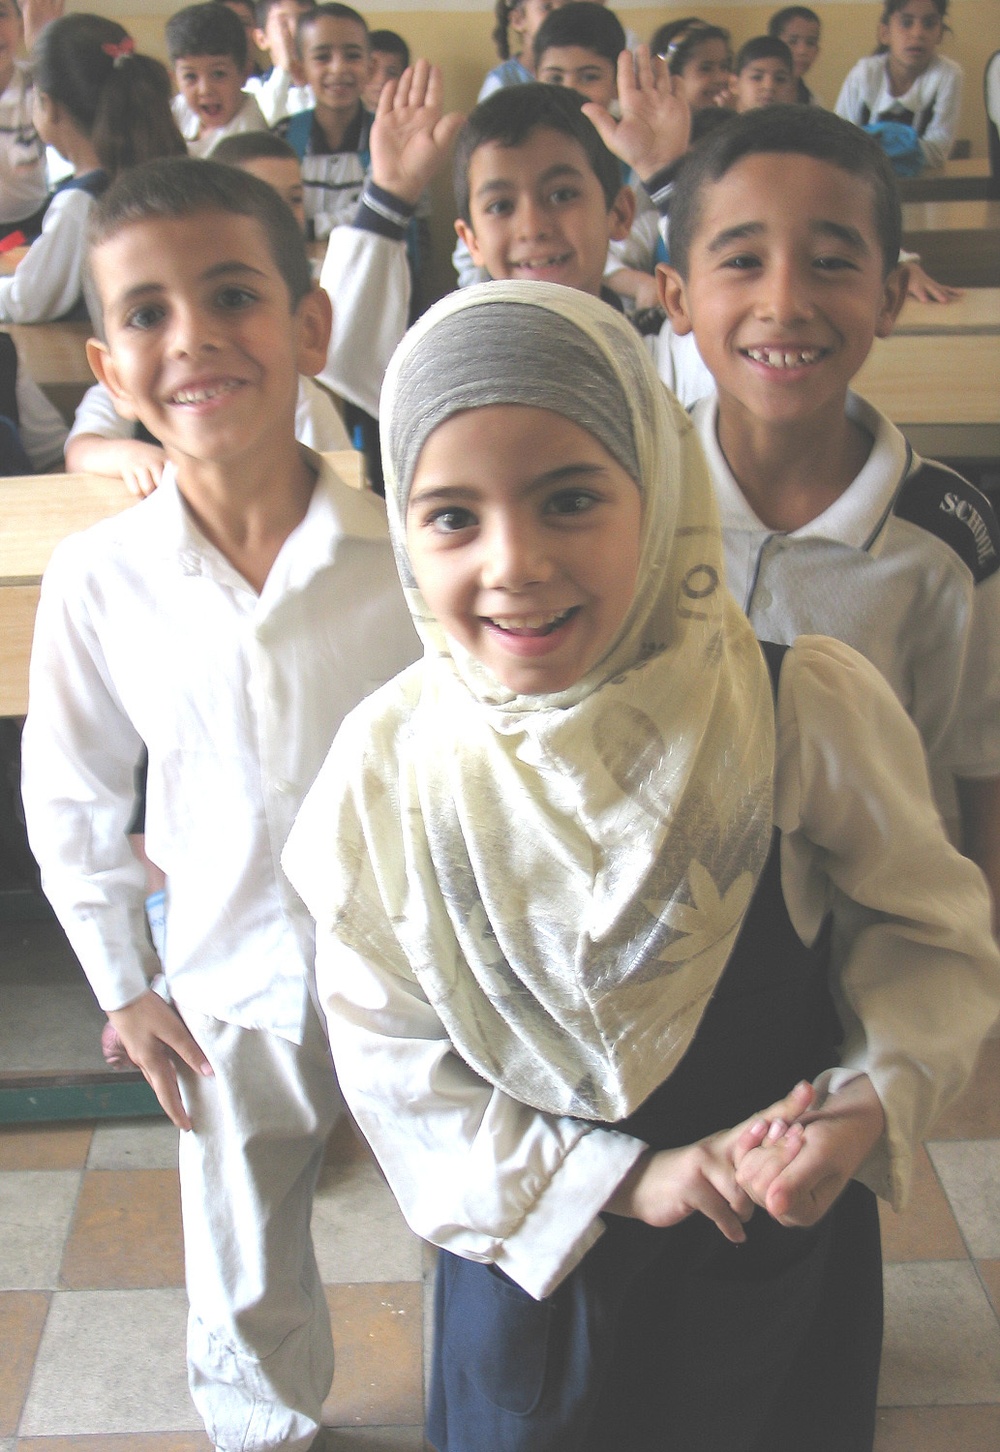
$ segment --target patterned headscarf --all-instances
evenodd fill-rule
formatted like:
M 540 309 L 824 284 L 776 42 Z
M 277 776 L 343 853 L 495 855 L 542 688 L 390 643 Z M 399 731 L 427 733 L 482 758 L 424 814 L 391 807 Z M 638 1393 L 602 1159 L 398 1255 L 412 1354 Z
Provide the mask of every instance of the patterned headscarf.
M 286 848 L 285 868 L 324 931 L 420 985 L 460 1054 L 485 1079 L 534 1108 L 613 1122 L 630 1113 L 667 1077 L 688 1046 L 729 955 L 768 850 L 774 739 L 769 677 L 750 627 L 724 588 L 719 525 L 705 465 L 690 421 L 661 384 L 637 334 L 605 304 L 578 291 L 537 283 L 496 282 L 458 292 L 431 309 L 403 340 L 386 373 L 381 416 L 390 523 L 407 599 L 426 648 L 423 660 L 362 704 L 346 721 Z M 639 572 L 632 606 L 608 652 L 582 679 L 558 694 L 515 695 L 448 636 L 426 608 L 405 553 L 408 492 L 421 449 L 434 428 L 457 411 L 498 403 L 526 404 L 562 414 L 592 433 L 634 478 L 643 498 Z

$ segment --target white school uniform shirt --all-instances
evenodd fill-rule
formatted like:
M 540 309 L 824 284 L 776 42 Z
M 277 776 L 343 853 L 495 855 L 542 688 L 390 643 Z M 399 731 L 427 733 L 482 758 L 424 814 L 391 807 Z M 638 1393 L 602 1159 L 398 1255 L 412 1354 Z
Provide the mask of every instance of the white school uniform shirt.
M 285 117 L 315 107 L 315 96 L 309 84 L 295 84 L 286 70 L 274 66 L 265 76 L 252 76 L 246 82 L 244 90 L 253 96 L 257 103 L 269 128 Z
M 717 397 L 706 397 L 691 411 L 707 460 L 721 514 L 727 583 L 760 638 L 787 644 L 803 633 L 829 633 L 851 645 L 877 666 L 917 725 L 931 762 L 934 788 L 944 816 L 956 816 L 952 775 L 987 778 L 1000 775 L 1000 569 L 979 583 L 954 549 L 936 534 L 891 512 L 901 485 L 922 466 L 899 430 L 866 401 L 848 394 L 848 413 L 873 437 L 873 449 L 858 476 L 834 504 L 808 524 L 789 534 L 773 531 L 758 519 L 729 469 L 717 439 Z
M 0 223 L 6 225 L 31 217 L 43 204 L 48 193 L 46 174 L 45 147 L 32 122 L 32 88 L 29 74 L 24 62 L 15 62 L 13 74 L 6 88 L 0 96 Z
M 979 870 L 950 847 L 931 799 L 919 736 L 877 671 L 841 642 L 811 637 L 799 640 L 783 660 L 776 714 L 775 825 L 781 829 L 781 885 L 792 923 L 805 944 L 814 943 L 829 910 L 834 912 L 839 948 L 839 1003 L 846 1034 L 842 1060 L 816 1081 L 822 1094 L 868 1072 L 886 1111 L 887 1132 L 857 1176 L 898 1208 L 905 1200 L 915 1150 L 929 1123 L 971 1074 L 980 1040 L 1000 1007 L 1000 960 L 991 933 L 989 896 Z M 537 1299 L 551 1293 L 601 1235 L 601 1208 L 646 1146 L 613 1127 L 535 1111 L 493 1087 L 463 1062 L 414 976 L 401 976 L 374 957 L 361 957 L 321 926 L 316 945 L 317 983 L 343 1094 L 377 1156 L 410 1227 L 419 1235 L 467 1259 L 495 1264 Z M 288 843 L 285 864 L 322 915 L 322 886 L 310 879 L 309 862 L 325 849 L 322 771 Z
M 18 428 L 22 444 L 34 469 L 41 472 L 62 468 L 64 447 L 67 439 L 67 429 L 62 417 L 24 368 L 23 361 L 19 360 L 15 389 L 18 409 Z
M 239 109 L 229 122 L 202 135 L 200 119 L 181 94 L 174 95 L 171 105 L 175 121 L 186 143 L 189 154 L 200 159 L 210 156 L 220 141 L 227 137 L 244 133 L 268 129 L 268 124 L 254 96 L 244 91 L 244 99 Z
M 45 215 L 42 230 L 12 275 L 0 278 L 0 321 L 19 323 L 45 322 L 63 317 L 81 303 L 87 226 L 94 199 L 85 188 L 71 182 L 55 193 Z
M 23 744 L 23 790 L 29 835 L 46 891 L 103 1009 L 114 1010 L 142 995 L 157 968 L 144 924 L 144 873 L 130 851 L 126 832 L 134 807 L 134 772 L 144 745 L 148 751 L 146 850 L 168 875 L 165 981 L 173 999 L 220 1020 L 301 1042 L 310 1000 L 313 930 L 306 910 L 280 871 L 279 856 L 297 809 L 347 711 L 415 658 L 418 643 L 400 591 L 381 499 L 343 484 L 325 461 L 310 455 L 318 476 L 305 518 L 286 540 L 259 595 L 202 534 L 182 501 L 172 466 L 151 497 L 57 546 L 43 580 L 30 667 L 30 703 Z
M 835 106 L 836 114 L 860 126 L 882 119 L 900 119 L 913 126 L 918 133 L 926 164 L 931 167 L 939 167 L 947 160 L 959 120 L 963 72 L 960 66 L 948 57 L 937 55 L 904 95 L 894 96 L 889 87 L 886 55 L 862 57 L 845 78 Z
M 310 377 L 300 376 L 295 421 L 295 436 L 298 442 L 318 453 L 346 450 L 353 447 L 345 426 L 330 395 Z M 67 442 L 82 434 L 94 435 L 111 440 L 128 440 L 134 438 L 134 423 L 121 417 L 117 412 L 111 395 L 103 384 L 95 383 L 86 393 L 77 409 Z

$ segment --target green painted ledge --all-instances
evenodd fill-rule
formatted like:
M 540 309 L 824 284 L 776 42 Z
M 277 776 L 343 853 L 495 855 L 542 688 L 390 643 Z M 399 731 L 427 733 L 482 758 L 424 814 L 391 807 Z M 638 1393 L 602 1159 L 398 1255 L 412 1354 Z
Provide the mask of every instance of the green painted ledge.
M 117 1073 L 97 1071 L 90 1073 L 29 1075 L 7 1074 L 0 1076 L 0 1125 L 114 1118 L 162 1117 L 163 1113 L 150 1086 L 137 1070 Z

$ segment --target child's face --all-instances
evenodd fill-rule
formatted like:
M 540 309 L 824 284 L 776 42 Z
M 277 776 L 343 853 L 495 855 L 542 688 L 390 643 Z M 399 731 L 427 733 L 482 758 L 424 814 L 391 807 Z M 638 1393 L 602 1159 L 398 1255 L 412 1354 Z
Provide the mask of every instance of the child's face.
M 273 63 L 287 69 L 296 54 L 295 34 L 299 19 L 310 7 L 299 0 L 279 0 L 268 11 L 264 26 L 255 29 L 254 38 L 257 48 L 269 54 Z
M 363 91 L 370 77 L 372 67 L 366 32 L 358 23 L 349 19 L 320 16 L 306 27 L 299 38 L 305 76 L 315 95 L 317 106 L 341 116 L 354 114 L 360 104 Z
M 908 0 L 903 8 L 894 12 L 887 23 L 879 25 L 878 36 L 880 44 L 887 46 L 891 56 L 900 66 L 917 76 L 929 65 L 942 38 L 943 28 L 942 17 L 931 0 Z
M 540 59 L 537 72 L 538 80 L 544 83 L 570 87 L 590 101 L 608 107 L 616 97 L 616 67 L 608 58 L 580 46 L 547 47 Z
M 905 274 L 898 268 L 885 279 L 871 186 L 829 162 L 794 154 L 764 154 L 745 157 L 717 181 L 705 185 L 689 254 L 686 281 L 672 268 L 659 269 L 662 299 L 677 333 L 693 332 L 701 355 L 716 381 L 721 407 L 766 426 L 779 428 L 811 419 L 842 418 L 848 385 L 868 355 L 874 338 L 888 335 L 905 295 Z
M 518 693 L 535 694 L 567 689 L 603 658 L 619 632 L 634 598 L 640 549 L 641 501 L 636 483 L 591 434 L 563 416 L 544 409 L 515 405 L 495 405 L 457 413 L 434 430 L 421 452 L 414 475 L 406 520 L 407 551 L 425 602 L 448 635 L 488 668 L 505 687 Z
M 522 55 L 530 60 L 533 50 L 534 38 L 548 14 L 555 9 L 560 7 L 566 0 L 522 0 L 510 14 L 509 29 L 519 36 Z
M 372 66 L 370 79 L 363 92 L 362 97 L 364 104 L 370 111 L 375 112 L 383 88 L 388 81 L 397 79 L 402 75 L 405 68 L 403 56 L 396 52 L 372 50 L 371 55 Z
M 175 64 L 174 70 L 177 87 L 192 111 L 197 114 L 202 132 L 214 130 L 225 126 L 234 118 L 243 103 L 242 88 L 245 76 L 233 57 L 221 55 L 181 57 Z
M 295 157 L 259 157 L 240 162 L 239 169 L 257 177 L 275 190 L 287 204 L 295 217 L 301 231 L 305 232 L 304 190 L 299 162 Z
M 628 188 L 623 188 L 609 212 L 603 189 L 580 142 L 548 127 L 537 127 L 519 147 L 505 147 L 491 141 L 474 150 L 469 165 L 470 225 L 459 219 L 454 225 L 477 265 L 485 268 L 492 279 L 530 279 L 561 283 L 599 296 L 610 240 L 627 237 L 634 216 L 634 200 Z
M 21 16 L 12 0 L 0 0 L 0 90 L 5 89 L 10 80 L 14 70 L 14 63 L 22 40 L 23 32 Z
M 680 76 L 680 93 L 693 111 L 699 110 L 723 103 L 729 97 L 731 62 L 728 48 L 723 40 L 717 38 L 708 40 L 697 46 L 684 66 Z
M 264 229 L 255 219 L 212 210 L 187 217 L 144 219 L 126 226 L 92 251 L 91 266 L 102 304 L 106 343 L 88 342 L 88 355 L 97 377 L 109 388 L 121 416 L 141 419 L 182 470 L 189 463 L 242 467 L 242 461 L 264 457 L 287 437 L 293 438 L 299 372 L 316 372 L 324 364 L 329 321 L 328 306 L 314 290 L 292 312 L 288 288 L 272 257 Z
M 790 49 L 794 61 L 793 72 L 795 78 L 799 79 L 805 76 L 818 56 L 820 39 L 820 22 L 803 19 L 793 19 L 783 29 L 779 37 Z
M 764 57 L 746 64 L 735 79 L 736 111 L 742 112 L 778 104 L 790 104 L 796 101 L 796 89 L 793 75 L 784 62 L 774 57 Z

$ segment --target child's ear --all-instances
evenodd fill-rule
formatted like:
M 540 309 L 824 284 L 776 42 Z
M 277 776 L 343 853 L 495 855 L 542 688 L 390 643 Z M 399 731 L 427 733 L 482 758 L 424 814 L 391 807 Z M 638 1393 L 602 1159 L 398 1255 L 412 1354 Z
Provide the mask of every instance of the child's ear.
M 885 280 L 881 309 L 874 335 L 879 338 L 887 337 L 892 331 L 896 321 L 906 299 L 909 283 L 909 269 L 905 263 L 897 266 L 891 271 Z
M 684 335 L 693 331 L 693 323 L 689 312 L 684 279 L 677 270 L 664 263 L 659 263 L 656 267 L 656 279 L 661 305 L 666 312 L 672 328 L 677 335 Z
M 296 311 L 297 339 L 297 368 L 299 373 L 313 376 L 320 372 L 326 364 L 328 347 L 332 324 L 332 304 L 329 296 L 321 287 L 315 286 L 301 300 Z
M 459 217 L 454 221 L 454 226 L 457 236 L 466 246 L 475 265 L 479 267 L 486 267 L 484 258 L 473 229 L 471 225 Z
M 628 237 L 634 223 L 636 212 L 636 199 L 631 187 L 622 186 L 609 211 L 609 240 L 616 241 L 623 240 Z
M 99 383 L 103 384 L 112 397 L 116 411 L 122 418 L 132 421 L 138 420 L 138 414 L 132 402 L 131 397 L 122 387 L 110 352 L 106 344 L 95 338 L 89 338 L 85 345 L 87 358 L 92 371 Z

